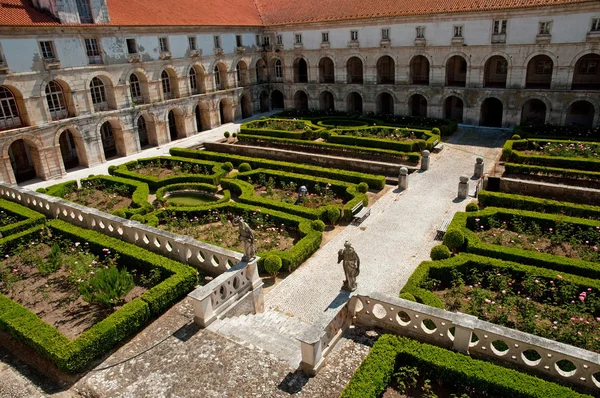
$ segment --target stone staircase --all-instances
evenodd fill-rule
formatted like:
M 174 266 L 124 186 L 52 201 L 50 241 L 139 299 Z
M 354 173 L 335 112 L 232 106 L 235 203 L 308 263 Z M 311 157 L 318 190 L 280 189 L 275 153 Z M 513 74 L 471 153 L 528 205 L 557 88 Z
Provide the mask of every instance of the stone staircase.
M 300 342 L 295 338 L 311 326 L 299 320 L 274 310 L 267 310 L 263 313 L 244 315 L 235 317 L 219 319 L 208 326 L 209 330 L 221 334 L 246 347 L 268 352 L 283 360 L 287 361 L 293 369 L 297 368 L 301 360 Z

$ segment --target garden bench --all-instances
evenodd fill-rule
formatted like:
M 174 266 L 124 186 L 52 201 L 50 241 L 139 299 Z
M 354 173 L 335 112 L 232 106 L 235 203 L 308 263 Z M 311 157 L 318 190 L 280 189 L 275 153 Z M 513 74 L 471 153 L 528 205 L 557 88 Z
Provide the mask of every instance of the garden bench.
M 353 218 L 352 221 L 352 225 L 356 225 L 356 226 L 360 225 L 360 223 L 370 215 L 370 210 L 372 210 L 368 207 L 364 207 L 362 201 L 359 201 L 352 209 Z
M 434 146 L 433 147 L 433 152 L 437 153 L 441 151 L 443 148 L 443 143 L 439 142 L 437 144 L 436 142 Z
M 442 240 L 443 237 L 447 230 L 450 223 L 452 219 L 451 218 L 443 221 L 442 222 L 440 226 L 438 227 L 437 232 L 435 238 L 435 240 Z

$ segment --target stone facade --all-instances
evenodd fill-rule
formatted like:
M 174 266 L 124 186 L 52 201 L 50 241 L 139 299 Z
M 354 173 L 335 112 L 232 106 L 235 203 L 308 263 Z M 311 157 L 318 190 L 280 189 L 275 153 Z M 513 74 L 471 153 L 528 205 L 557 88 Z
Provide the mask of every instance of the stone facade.
M 534 123 L 599 125 L 600 110 L 600 2 L 500 12 L 466 12 L 439 15 L 298 24 L 281 26 L 229 27 L 175 27 L 68 26 L 81 18 L 69 3 L 37 0 L 34 5 L 54 15 L 63 24 L 58 27 L 0 27 L 0 101 L 4 113 L 0 117 L 0 181 L 16 183 L 36 176 L 43 179 L 59 177 L 72 167 L 95 165 L 115 156 L 128 156 L 147 146 L 157 146 L 235 120 L 275 108 L 324 109 L 453 118 L 470 125 L 510 127 L 523 123 Z M 90 2 L 94 22 L 109 23 L 110 17 L 104 0 Z

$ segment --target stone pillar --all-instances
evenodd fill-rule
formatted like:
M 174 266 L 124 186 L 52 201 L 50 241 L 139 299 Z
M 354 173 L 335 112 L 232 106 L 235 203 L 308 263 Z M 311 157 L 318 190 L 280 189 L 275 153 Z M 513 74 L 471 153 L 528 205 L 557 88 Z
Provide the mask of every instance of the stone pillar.
M 408 169 L 405 167 L 401 167 L 399 172 L 398 187 L 399 189 L 404 190 L 408 188 Z
M 478 318 L 471 315 L 464 314 L 460 314 L 453 323 L 455 329 L 453 345 L 454 350 L 468 355 L 473 331 L 477 327 Z
M 16 179 L 15 179 L 12 167 L 10 160 L 11 159 L 7 156 L 8 157 L 0 159 L 0 164 L 3 165 L 0 169 L 0 181 L 5 182 L 11 184 L 16 184 Z
M 460 177 L 460 181 L 458 187 L 458 198 L 465 199 L 468 197 L 469 185 L 469 179 L 467 176 L 463 175 L 461 176 Z
M 430 163 L 430 152 L 429 150 L 425 150 L 422 152 L 421 163 L 421 170 L 425 171 L 429 169 Z
M 474 168 L 474 177 L 479 178 L 480 178 L 483 176 L 484 172 L 484 160 L 482 157 L 478 157 L 477 156 L 476 161 Z

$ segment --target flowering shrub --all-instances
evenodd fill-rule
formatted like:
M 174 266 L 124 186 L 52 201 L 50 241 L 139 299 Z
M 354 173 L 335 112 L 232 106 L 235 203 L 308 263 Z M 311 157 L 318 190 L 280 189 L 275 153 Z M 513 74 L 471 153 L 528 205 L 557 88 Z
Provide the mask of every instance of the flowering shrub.
M 600 159 L 599 152 L 600 154 L 600 144 L 587 142 L 555 142 L 531 141 L 529 144 L 529 151 L 525 151 L 525 153 L 539 153 L 547 156 L 568 157 L 574 157 L 596 159 Z
M 9 225 L 17 222 L 23 219 L 14 214 L 7 212 L 3 210 L 0 210 L 0 227 L 3 226 Z

